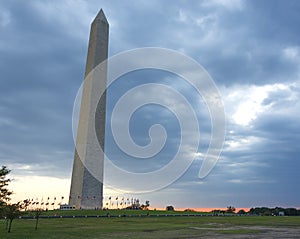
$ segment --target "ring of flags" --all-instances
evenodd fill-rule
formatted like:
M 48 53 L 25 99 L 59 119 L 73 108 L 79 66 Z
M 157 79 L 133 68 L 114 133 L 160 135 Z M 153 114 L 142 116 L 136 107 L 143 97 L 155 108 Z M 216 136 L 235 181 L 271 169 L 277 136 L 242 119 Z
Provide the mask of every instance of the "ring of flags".
M 50 197 L 48 196 L 45 200 L 43 197 L 39 199 L 37 198 L 32 198 L 23 200 L 23 203 L 25 207 L 25 210 L 41 209 L 48 210 L 52 209 L 53 210 L 58 208 L 62 205 L 64 205 L 68 203 L 64 201 L 64 196 L 58 197 Z M 107 209 L 117 209 L 134 208 L 138 208 L 140 205 L 140 200 L 137 198 L 130 197 L 110 196 L 105 198 L 100 196 L 99 200 L 103 200 L 103 207 Z M 82 198 L 82 196 L 78 194 L 77 199 L 78 199 L 84 200 L 82 199 L 89 200 L 96 200 L 99 199 L 95 196 L 87 196 L 86 198 Z M 69 196 L 69 200 L 73 197 Z

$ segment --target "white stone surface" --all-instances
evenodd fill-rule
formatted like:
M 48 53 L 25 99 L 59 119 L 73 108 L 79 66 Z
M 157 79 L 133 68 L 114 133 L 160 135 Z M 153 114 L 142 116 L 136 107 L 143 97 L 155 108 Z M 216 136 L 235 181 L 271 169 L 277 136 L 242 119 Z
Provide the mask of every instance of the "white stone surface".
M 86 63 L 85 79 L 83 88 L 78 129 L 76 143 L 70 193 L 69 205 L 74 206 L 78 209 L 89 209 L 102 208 L 103 190 L 103 167 L 104 157 L 105 127 L 106 103 L 106 94 L 103 94 L 98 105 L 97 99 L 100 89 L 106 88 L 107 78 L 107 64 L 97 77 L 100 76 L 100 80 L 88 77 L 93 80 L 87 80 L 88 74 L 100 63 L 107 59 L 108 55 L 108 48 L 109 26 L 106 17 L 101 9 L 91 25 L 88 52 Z M 92 165 L 97 167 L 96 173 L 91 174 L 88 169 Z M 95 129 L 97 134 L 98 140 L 94 135 Z M 97 113 L 92 111 L 97 107 Z M 99 150 L 99 143 L 103 151 Z M 89 167 L 84 166 L 89 164 Z

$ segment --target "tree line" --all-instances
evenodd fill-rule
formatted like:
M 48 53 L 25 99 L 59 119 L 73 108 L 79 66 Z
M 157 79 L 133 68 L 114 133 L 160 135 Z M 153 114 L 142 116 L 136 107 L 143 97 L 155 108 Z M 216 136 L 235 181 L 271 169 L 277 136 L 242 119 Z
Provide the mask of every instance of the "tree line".
M 215 210 L 211 211 L 214 215 L 225 214 L 230 214 L 245 215 L 249 215 L 268 216 L 300 216 L 300 210 L 295 208 L 290 208 L 276 207 L 272 208 L 264 207 L 258 207 L 252 208 L 248 211 L 246 211 L 243 209 L 236 211 L 235 207 L 231 206 L 229 206 L 228 205 L 227 210 Z
M 287 208 L 277 207 L 273 208 L 263 207 L 254 207 L 256 208 L 252 208 L 249 210 L 249 214 L 255 215 L 270 216 L 278 216 L 282 215 L 287 216 L 300 216 L 300 210 L 295 208 Z

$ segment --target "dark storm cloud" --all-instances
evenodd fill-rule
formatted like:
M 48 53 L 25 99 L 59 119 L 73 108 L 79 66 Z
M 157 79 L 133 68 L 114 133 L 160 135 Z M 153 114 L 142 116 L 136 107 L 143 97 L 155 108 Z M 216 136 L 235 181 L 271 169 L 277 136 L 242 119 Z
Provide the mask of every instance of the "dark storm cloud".
M 177 2 L 176 6 L 166 6 L 164 2 L 154 14 L 145 14 L 145 24 L 125 25 L 126 21 L 120 22 L 119 29 L 121 34 L 133 27 L 135 34 L 130 34 L 126 39 L 132 44 L 124 46 L 135 47 L 146 46 L 150 44 L 182 50 L 203 64 L 219 86 L 224 84 L 232 93 L 240 88 L 235 86 L 252 85 L 256 87 L 267 85 L 271 89 L 276 88 L 275 83 L 288 85 L 299 80 L 299 62 L 296 49 L 299 45 L 299 34 L 296 29 L 299 24 L 298 10 L 299 4 L 295 1 L 287 3 L 278 1 L 243 1 L 242 7 L 235 9 L 210 4 L 189 5 Z M 204 181 L 199 181 L 197 176 L 204 157 L 199 157 L 181 179 L 176 182 L 171 188 L 167 189 L 169 197 L 176 197 L 178 201 L 185 202 L 189 201 L 188 205 L 198 206 L 201 201 L 204 205 L 215 206 L 221 202 L 235 205 L 243 207 L 250 205 L 298 205 L 295 199 L 299 196 L 294 190 L 295 186 L 299 180 L 297 173 L 299 150 L 297 146 L 299 128 L 297 124 L 299 120 L 295 115 L 298 111 L 292 107 L 299 97 L 296 93 L 294 100 L 288 100 L 290 92 L 282 90 L 271 90 L 261 104 L 256 105 L 262 108 L 263 113 L 257 113 L 256 119 L 246 126 L 238 124 L 232 120 L 232 115 L 228 114 L 227 135 L 223 153 L 219 162 L 216 167 Z M 225 108 L 235 108 L 232 113 L 236 111 L 236 106 L 244 100 L 237 99 L 231 103 L 224 100 Z M 125 14 L 128 19 L 136 17 L 134 12 L 129 9 Z M 287 52 L 287 48 L 290 53 L 295 50 L 295 59 L 291 59 Z M 251 99 L 255 102 L 260 95 L 254 94 Z M 251 89 L 244 91 L 244 95 L 251 95 Z M 284 191 L 287 196 L 286 198 L 278 196 Z M 163 12 L 168 12 L 166 21 Z M 284 114 L 275 114 L 282 111 Z M 249 107 L 248 111 L 254 110 Z
M 194 5 L 185 4 L 179 1 L 174 6 L 165 2 L 149 4 L 143 2 L 137 3 L 120 3 L 120 11 L 114 11 L 108 12 L 115 21 L 115 28 L 111 32 L 117 31 L 111 36 L 111 49 L 113 53 L 137 47 L 154 46 L 164 47 L 182 50 L 205 66 L 216 82 L 228 85 L 239 83 L 244 84 L 256 84 L 260 85 L 272 82 L 278 82 L 297 75 L 297 64 L 286 61 L 282 56 L 282 50 L 286 47 L 300 44 L 298 34 L 294 30 L 298 24 L 297 9 L 298 5 L 294 0 L 287 4 L 281 1 L 275 1 L 271 4 L 267 1 L 244 1 L 243 7 L 235 11 L 204 1 Z M 108 7 L 113 8 L 114 3 L 109 3 Z M 142 23 L 137 19 L 143 19 Z
M 73 147 L 71 131 L 71 121 L 72 103 L 78 86 L 81 82 L 84 68 L 84 58 L 86 42 L 82 42 L 71 36 L 64 26 L 54 19 L 46 21 L 42 14 L 34 6 L 34 2 L 22 1 L 12 1 L 1 4 L 4 12 L 9 12 L 9 23 L 1 28 L 0 50 L 1 92 L 0 100 L 2 106 L 0 110 L 2 122 L 1 126 L 1 156 L 3 164 L 22 163 L 48 164 L 51 160 L 55 164 L 64 165 L 71 159 L 60 157 L 54 152 L 59 151 L 68 153 Z M 58 167 L 61 171 L 64 167 Z

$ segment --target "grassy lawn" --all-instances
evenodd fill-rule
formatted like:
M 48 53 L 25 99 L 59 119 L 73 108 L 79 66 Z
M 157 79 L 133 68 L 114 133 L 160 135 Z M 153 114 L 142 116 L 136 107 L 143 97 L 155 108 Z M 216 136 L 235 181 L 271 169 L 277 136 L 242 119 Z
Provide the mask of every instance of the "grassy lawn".
M 52 239 L 68 238 L 72 239 L 81 238 L 91 239 L 98 238 L 198 238 L 206 235 L 209 236 L 214 235 L 227 236 L 264 233 L 264 230 L 260 228 L 255 228 L 255 226 L 275 228 L 300 228 L 300 217 L 254 217 L 250 216 L 244 217 L 211 217 L 177 216 L 166 217 L 162 216 L 138 217 L 128 217 L 92 218 L 40 218 L 39 227 L 37 231 L 34 230 L 35 223 L 35 219 L 18 219 L 14 220 L 11 233 L 5 232 L 5 221 L 0 219 L 0 239 L 24 239 L 47 238 Z M 76 211 L 72 211 L 73 215 L 84 215 L 90 213 L 95 216 L 91 211 Z M 119 213 L 121 211 L 110 211 L 110 214 Z M 130 211 L 130 213 L 137 213 L 142 211 Z

